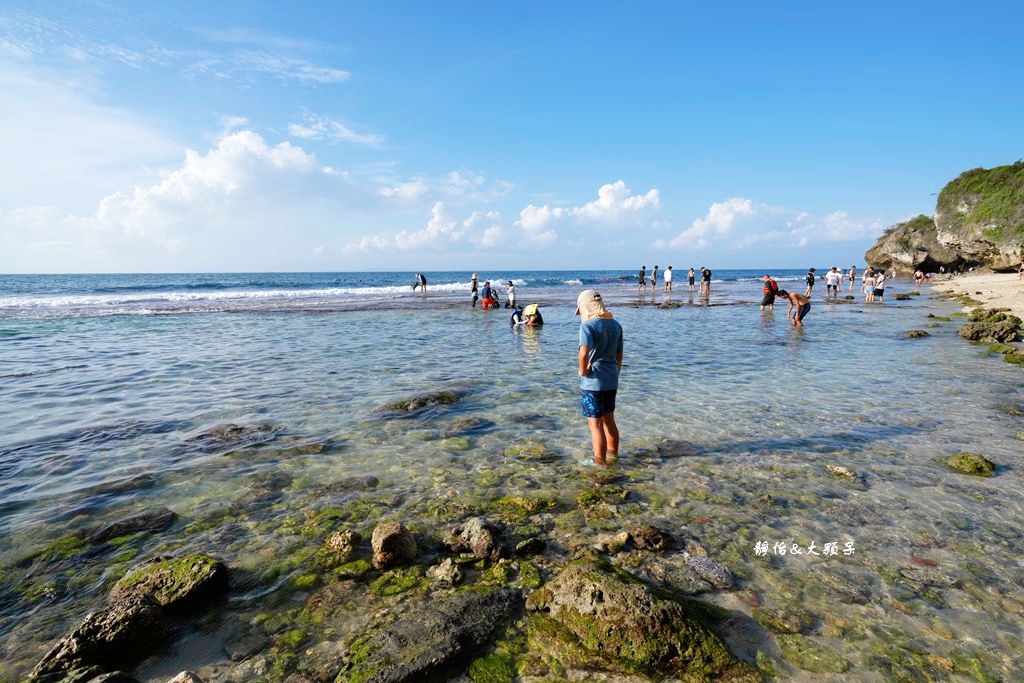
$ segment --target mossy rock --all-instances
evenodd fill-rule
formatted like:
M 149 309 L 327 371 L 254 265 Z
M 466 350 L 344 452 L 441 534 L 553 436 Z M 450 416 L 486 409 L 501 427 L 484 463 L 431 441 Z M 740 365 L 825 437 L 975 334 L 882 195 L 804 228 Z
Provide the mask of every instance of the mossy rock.
M 518 567 L 518 576 L 520 585 L 524 588 L 531 589 L 539 588 L 542 584 L 542 580 L 539 572 L 533 564 L 524 560 L 520 560 Z
M 815 622 L 815 616 L 810 612 L 801 608 L 779 609 L 771 609 L 763 607 L 754 607 L 752 614 L 755 620 L 765 628 L 775 633 L 782 634 L 796 634 L 805 633 L 811 629 Z
M 394 570 L 384 573 L 370 585 L 370 590 L 373 594 L 381 597 L 395 595 L 419 588 L 425 588 L 429 582 L 423 576 L 422 569 L 418 567 L 412 567 L 406 570 Z
M 555 510 L 558 506 L 558 501 L 555 497 L 541 496 L 510 495 L 500 498 L 494 502 L 495 508 L 508 516 L 519 518 L 530 516 L 543 512 Z
M 755 655 L 755 662 L 758 669 L 766 678 L 776 678 L 779 674 L 775 659 L 765 651 L 758 649 Z
M 370 562 L 364 559 L 358 559 L 337 567 L 333 572 L 336 577 L 343 579 L 354 579 L 363 576 L 372 569 Z
M 912 339 L 929 337 L 932 335 L 924 330 L 916 329 L 914 330 L 910 330 L 904 333 L 903 336 L 904 339 Z
M 1013 351 L 1015 352 L 1008 353 L 1004 355 L 1004 360 L 1009 363 L 1019 365 L 1024 365 L 1024 352 L 1018 351 Z
M 577 497 L 577 503 L 580 508 L 585 510 L 601 504 L 617 505 L 624 502 L 629 499 L 630 493 L 628 489 L 619 485 L 605 485 L 586 489 L 581 492 Z
M 53 541 L 42 551 L 33 558 L 40 562 L 49 563 L 65 560 L 85 552 L 90 546 L 89 542 L 75 533 L 69 533 L 58 538 Z
M 153 597 L 156 602 L 168 609 L 181 608 L 226 591 L 228 586 L 228 570 L 221 562 L 209 556 L 197 554 L 178 558 L 163 559 L 137 567 L 116 583 L 111 592 L 111 599 L 115 602 L 131 594 L 144 594 Z
M 472 683 L 513 683 L 518 674 L 513 658 L 506 654 L 495 653 L 475 659 L 471 664 L 467 673 Z
M 994 343 L 989 346 L 989 351 L 993 353 L 1000 354 L 1006 354 L 1013 353 L 1017 351 L 1016 347 L 1010 344 L 1002 343 Z
M 1020 431 L 1022 432 L 1018 432 L 1015 434 L 1015 438 L 1019 440 L 1024 441 L 1024 431 Z
M 927 317 L 937 322 L 950 322 L 952 318 L 945 316 L 941 316 L 930 314 Z
M 1007 415 L 1014 417 L 1020 417 L 1024 416 L 1024 406 L 1015 404 L 999 403 L 994 406 L 994 409 Z
M 486 584 L 501 587 L 508 587 L 512 582 L 516 574 L 516 567 L 510 560 L 500 560 L 483 572 L 480 577 L 481 581 Z
M 530 462 L 536 462 L 543 463 L 552 462 L 557 459 L 544 442 L 531 439 L 518 442 L 507 447 L 504 451 L 505 457 L 513 457 Z
M 895 299 L 900 301 L 907 300 L 911 300 L 911 293 L 898 293 L 894 295 Z
M 527 601 L 527 607 L 531 612 L 546 615 L 541 624 L 554 620 L 558 635 L 554 640 L 566 643 L 570 652 L 582 650 L 604 661 L 611 670 L 625 670 L 657 678 L 669 676 L 688 681 L 719 680 L 752 682 L 761 680 L 758 672 L 748 664 L 736 658 L 721 640 L 707 627 L 707 613 L 697 609 L 697 603 L 682 600 L 668 591 L 650 586 L 628 572 L 594 556 L 588 555 L 571 563 L 555 578 L 533 593 Z M 531 618 L 531 629 L 536 622 Z
M 441 448 L 452 451 L 461 451 L 468 450 L 472 445 L 472 441 L 469 437 L 461 436 L 452 436 L 444 439 L 438 442 L 438 446 Z
M 966 452 L 962 452 L 947 457 L 943 460 L 944 464 L 952 470 L 961 473 L 976 476 L 990 477 L 994 475 L 996 468 L 994 464 L 983 456 L 978 454 Z
M 826 651 L 802 635 L 792 634 L 784 634 L 777 637 L 780 649 L 785 659 L 801 669 L 814 673 L 843 673 L 849 670 L 850 662 L 840 655 Z
M 956 672 L 968 675 L 980 683 L 999 683 L 1003 680 L 991 672 L 986 666 L 978 657 L 962 652 L 952 652 L 951 657 Z
M 449 406 L 457 403 L 465 397 L 466 391 L 447 390 L 427 393 L 421 395 L 392 402 L 378 408 L 373 412 L 380 413 L 391 413 L 413 415 L 431 408 Z

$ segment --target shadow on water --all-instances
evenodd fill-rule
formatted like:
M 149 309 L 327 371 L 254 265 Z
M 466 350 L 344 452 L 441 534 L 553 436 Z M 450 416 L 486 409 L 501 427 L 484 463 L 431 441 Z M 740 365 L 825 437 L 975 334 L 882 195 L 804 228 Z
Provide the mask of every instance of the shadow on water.
M 773 452 L 799 449 L 819 453 L 830 453 L 840 448 L 863 445 L 876 442 L 882 442 L 900 436 L 934 430 L 934 425 L 926 424 L 916 426 L 902 425 L 873 425 L 858 429 L 841 432 L 814 434 L 802 437 L 778 438 L 768 438 L 752 440 L 741 440 L 716 444 L 707 447 L 708 454 L 723 455 L 742 453 L 751 454 L 765 452 Z

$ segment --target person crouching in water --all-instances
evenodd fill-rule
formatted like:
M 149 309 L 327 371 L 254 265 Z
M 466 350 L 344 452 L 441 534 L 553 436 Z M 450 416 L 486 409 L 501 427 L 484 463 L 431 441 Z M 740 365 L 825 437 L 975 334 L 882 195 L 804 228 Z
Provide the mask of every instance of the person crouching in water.
M 529 327 L 538 327 L 544 324 L 542 316 L 539 310 L 539 304 L 534 303 L 526 306 L 525 309 L 521 306 L 516 306 L 512 314 L 510 322 L 514 326 L 521 325 Z
M 605 466 L 616 461 L 618 457 L 619 433 L 614 418 L 615 402 L 623 355 L 623 335 L 621 326 L 604 305 L 601 295 L 596 290 L 585 290 L 578 296 L 576 314 L 581 316 L 578 358 L 578 373 L 580 377 L 582 415 L 587 418 L 591 436 L 594 464 Z
M 780 298 L 788 300 L 789 304 L 787 311 L 787 319 L 791 319 L 794 326 L 803 327 L 802 320 L 810 310 L 811 306 L 811 301 L 809 297 L 796 293 L 790 293 L 785 290 L 780 290 L 777 295 Z

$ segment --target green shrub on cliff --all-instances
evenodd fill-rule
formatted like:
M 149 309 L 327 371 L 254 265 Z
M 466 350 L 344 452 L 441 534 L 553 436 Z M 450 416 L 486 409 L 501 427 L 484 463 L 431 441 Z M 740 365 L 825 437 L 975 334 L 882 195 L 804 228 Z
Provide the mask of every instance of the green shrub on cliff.
M 985 236 L 997 240 L 1016 234 L 1024 235 L 1024 161 L 1019 160 L 1015 163 L 990 169 L 977 168 L 965 172 L 945 186 L 938 196 L 937 211 L 942 213 L 951 226 L 959 230 L 965 229 L 980 228 Z

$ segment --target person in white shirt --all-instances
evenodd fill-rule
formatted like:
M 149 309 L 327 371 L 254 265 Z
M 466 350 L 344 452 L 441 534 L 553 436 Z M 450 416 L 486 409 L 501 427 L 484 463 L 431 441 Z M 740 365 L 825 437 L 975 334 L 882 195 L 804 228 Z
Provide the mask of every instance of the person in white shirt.
M 866 303 L 870 302 L 874 287 L 874 272 L 871 267 L 867 267 L 862 278 L 862 287 L 861 291 L 864 297 L 864 302 Z
M 826 273 L 825 279 L 826 283 L 826 301 L 830 295 L 837 300 L 838 298 L 838 290 L 843 275 L 838 271 L 837 267 L 832 267 L 832 269 Z
M 506 290 L 507 294 L 507 301 L 505 307 L 516 309 L 516 298 L 515 285 L 513 281 L 508 281 Z
M 664 273 L 665 292 L 671 292 L 672 290 L 673 273 L 672 266 L 669 266 Z
M 875 277 L 872 300 L 877 299 L 879 303 L 883 303 L 886 277 L 884 271 L 880 271 Z

